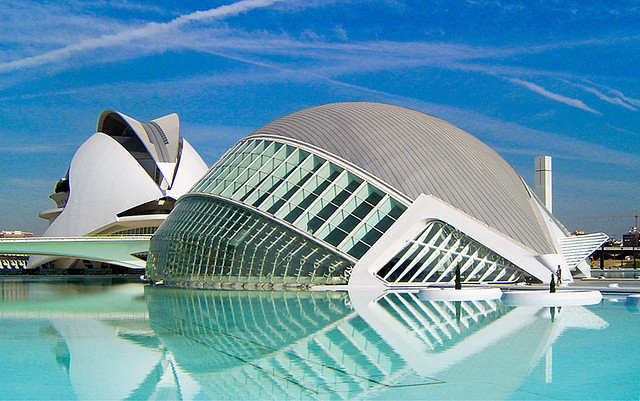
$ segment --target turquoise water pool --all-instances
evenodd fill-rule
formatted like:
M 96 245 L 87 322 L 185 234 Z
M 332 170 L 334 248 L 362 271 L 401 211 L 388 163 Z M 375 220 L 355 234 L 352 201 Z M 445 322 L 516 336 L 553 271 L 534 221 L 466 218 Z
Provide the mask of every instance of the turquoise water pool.
M 167 399 L 171 400 L 242 399 L 639 399 L 640 383 L 636 377 L 640 353 L 638 304 L 625 296 L 607 297 L 598 306 L 554 308 L 508 307 L 497 301 L 463 302 L 422 301 L 415 293 L 277 292 L 211 291 L 180 290 L 95 279 L 74 281 L 32 282 L 16 280 L 0 280 L 0 399 Z

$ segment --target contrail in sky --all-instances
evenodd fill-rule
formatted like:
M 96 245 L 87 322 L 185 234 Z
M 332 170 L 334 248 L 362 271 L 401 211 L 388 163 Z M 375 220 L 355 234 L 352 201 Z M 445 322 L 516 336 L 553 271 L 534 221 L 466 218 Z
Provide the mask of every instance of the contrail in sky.
M 577 83 L 572 83 L 565 80 L 564 82 L 568 84 L 579 88 L 589 93 L 592 93 L 600 99 L 609 103 L 623 107 L 633 111 L 637 111 L 638 109 L 627 103 L 619 97 L 612 97 L 605 94 L 599 90 L 593 87 L 591 87 Z
M 223 18 L 236 15 L 254 9 L 267 7 L 281 0 L 243 0 L 238 2 L 203 11 L 198 11 L 178 17 L 166 23 L 159 23 L 151 22 L 141 27 L 116 33 L 85 40 L 75 43 L 38 55 L 11 61 L 0 64 L 0 72 L 9 72 L 33 66 L 54 62 L 71 56 L 79 52 L 123 44 L 135 39 L 150 37 L 172 29 L 178 28 L 191 22 Z
M 589 107 L 580 100 L 571 98 L 558 94 L 549 91 L 537 85 L 530 82 L 518 79 L 513 78 L 508 80 L 509 81 L 523 86 L 534 92 L 551 99 L 560 102 L 564 103 L 570 106 L 574 107 L 596 114 L 600 114 L 599 112 Z

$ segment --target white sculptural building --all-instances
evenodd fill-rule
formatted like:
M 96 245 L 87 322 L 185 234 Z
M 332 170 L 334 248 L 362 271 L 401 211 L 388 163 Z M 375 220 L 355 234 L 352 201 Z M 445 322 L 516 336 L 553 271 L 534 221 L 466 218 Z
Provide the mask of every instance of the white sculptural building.
M 152 234 L 168 215 L 177 199 L 187 191 L 207 170 L 207 166 L 197 152 L 180 134 L 178 115 L 172 114 L 147 122 L 140 122 L 119 112 L 107 110 L 100 115 L 97 126 L 97 132 L 81 145 L 74 156 L 64 179 L 56 185 L 55 193 L 50 196 L 56 203 L 57 208 L 41 212 L 40 217 L 49 221 L 49 226 L 44 233 L 43 237 L 65 237 Z M 51 261 L 55 267 L 69 267 L 81 261 L 69 258 L 43 257 L 31 257 L 30 267 L 35 267 Z
M 438 118 L 407 108 L 371 102 L 351 102 L 324 105 L 301 110 L 271 122 L 239 141 L 177 202 L 173 211 L 151 239 L 146 276 L 167 285 L 198 288 L 303 287 L 326 285 L 416 287 L 453 282 L 456 268 L 466 283 L 511 283 L 525 280 L 549 282 L 560 266 L 564 280 L 570 281 L 572 271 L 590 275 L 586 258 L 607 238 L 603 233 L 572 238 L 510 165 L 494 151 L 472 135 Z

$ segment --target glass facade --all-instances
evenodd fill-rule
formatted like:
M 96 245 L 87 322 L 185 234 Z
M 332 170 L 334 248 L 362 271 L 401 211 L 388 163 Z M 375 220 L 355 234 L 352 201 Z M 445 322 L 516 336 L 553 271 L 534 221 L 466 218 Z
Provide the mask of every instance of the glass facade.
M 423 285 L 427 283 L 454 283 L 456 266 L 460 267 L 461 278 L 462 282 L 474 283 L 515 282 L 522 278 L 524 273 L 510 262 L 454 228 L 440 221 L 430 221 L 426 227 L 380 270 L 375 274 L 391 286 Z
M 290 145 L 268 140 L 253 139 L 240 142 L 224 155 L 194 187 L 190 192 L 213 194 L 228 198 L 253 207 L 280 220 L 288 223 L 318 239 L 327 246 L 358 259 L 372 246 L 406 209 L 405 205 L 366 180 L 328 160 L 304 150 Z
M 248 288 L 268 288 L 273 285 L 296 286 L 346 284 L 353 265 L 382 235 L 406 209 L 405 205 L 356 174 L 304 149 L 270 140 L 252 139 L 240 142 L 227 152 L 189 192 L 177 202 L 171 214 L 152 238 L 147 266 L 147 274 L 152 280 L 183 287 L 220 288 L 244 286 Z
M 295 286 L 347 284 L 352 267 L 398 218 L 408 208 L 400 201 L 354 172 L 307 150 L 287 144 L 265 139 L 248 139 L 237 144 L 225 154 L 189 192 L 177 202 L 174 210 L 152 238 L 146 273 L 151 279 L 175 286 L 205 288 L 269 288 L 274 285 Z M 448 283 L 454 281 L 456 265 L 460 267 L 463 282 L 516 282 L 524 273 L 508 261 L 443 222 L 432 221 L 389 262 L 375 274 L 390 286 L 424 285 L 430 283 Z
M 128 229 L 121 230 L 108 234 L 108 236 L 130 236 L 149 235 L 153 235 L 158 227 L 156 226 L 149 226 L 147 227 L 140 227 Z
M 147 264 L 147 276 L 154 281 L 164 281 L 166 285 L 200 288 L 235 288 L 239 285 L 245 288 L 261 288 L 268 289 L 274 286 L 301 287 L 324 284 L 346 284 L 353 264 L 343 257 L 279 223 L 247 208 L 210 195 L 194 194 L 182 198 L 166 221 L 156 232 L 151 242 Z

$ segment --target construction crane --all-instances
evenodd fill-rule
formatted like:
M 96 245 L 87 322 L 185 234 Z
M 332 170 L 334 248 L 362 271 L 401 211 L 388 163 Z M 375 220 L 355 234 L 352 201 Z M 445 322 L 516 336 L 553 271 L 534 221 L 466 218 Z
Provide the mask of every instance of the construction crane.
M 638 235 L 639 237 L 638 228 L 638 210 L 636 210 L 634 215 L 623 215 L 601 216 L 594 216 L 584 217 L 589 219 L 600 218 L 616 219 L 621 218 L 635 218 L 634 231 L 635 237 L 632 246 L 633 264 L 633 268 L 636 269 L 636 259 L 635 248 L 638 243 Z M 603 265 L 604 256 L 601 259 L 601 269 Z

